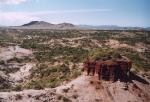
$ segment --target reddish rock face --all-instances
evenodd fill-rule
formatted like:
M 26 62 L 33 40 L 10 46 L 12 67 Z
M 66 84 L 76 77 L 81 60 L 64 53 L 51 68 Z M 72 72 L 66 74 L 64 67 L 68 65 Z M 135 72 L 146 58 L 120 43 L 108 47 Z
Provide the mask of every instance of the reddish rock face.
M 93 77 L 95 73 L 95 70 L 96 62 L 91 60 L 88 60 L 84 62 L 84 70 L 88 71 L 87 72 L 87 75 L 91 74 L 89 73 L 92 72 Z
M 114 81 L 118 79 L 122 79 L 127 78 L 127 74 L 130 70 L 132 66 L 132 62 L 129 60 L 124 59 L 114 60 L 110 59 L 110 60 L 103 61 L 103 60 L 96 61 L 92 60 L 86 60 L 84 63 L 84 71 L 85 69 L 87 71 L 87 75 L 91 75 L 89 74 L 92 73 L 93 77 L 95 73 L 98 74 L 99 79 L 102 79 Z

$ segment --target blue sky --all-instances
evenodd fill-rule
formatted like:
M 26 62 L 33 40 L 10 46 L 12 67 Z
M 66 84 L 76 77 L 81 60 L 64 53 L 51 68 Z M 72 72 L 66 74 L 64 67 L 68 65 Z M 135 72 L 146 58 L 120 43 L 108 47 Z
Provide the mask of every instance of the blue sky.
M 150 26 L 150 5 L 150 0 L 0 0 L 0 25 L 21 25 L 25 23 L 29 22 L 33 20 L 48 21 L 46 22 L 56 23 L 69 22 L 75 24 L 97 25 L 109 25 L 130 26 L 137 26 L 146 27 Z

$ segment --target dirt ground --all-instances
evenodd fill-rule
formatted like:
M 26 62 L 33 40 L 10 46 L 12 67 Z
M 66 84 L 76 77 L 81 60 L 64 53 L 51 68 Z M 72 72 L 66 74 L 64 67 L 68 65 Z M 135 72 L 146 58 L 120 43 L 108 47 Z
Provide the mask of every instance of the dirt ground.
M 150 84 L 149 80 L 147 80 L 138 75 L 132 75 L 132 78 L 131 82 L 126 83 L 118 81 L 114 82 L 99 80 L 98 79 L 97 75 L 93 76 L 87 76 L 85 72 L 83 74 L 70 82 L 66 84 L 59 86 L 55 88 L 48 88 L 41 90 L 35 90 L 33 89 L 25 90 L 18 92 L 13 91 L 9 92 L 0 92 L 0 102 L 149 102 L 150 98 Z M 29 50 L 24 49 L 17 47 L 13 48 L 11 47 L 4 49 L 0 48 L 0 58 L 4 60 L 8 60 L 14 57 L 15 56 L 28 56 L 32 54 L 33 53 Z M 18 82 L 22 80 L 25 80 L 30 74 L 30 69 L 36 65 L 33 63 L 27 63 L 20 67 L 20 68 L 17 72 L 9 74 L 11 80 L 12 80 L 17 83 Z M 126 86 L 127 84 L 128 88 L 126 91 L 124 88 L 125 84 Z M 78 65 L 80 69 L 80 66 L 82 69 L 82 65 Z M 62 63 L 55 63 L 56 65 Z
M 0 98 L 2 102 L 44 102 L 45 99 L 46 101 L 47 102 L 61 102 L 58 97 L 58 96 L 62 96 L 66 97 L 69 101 L 70 102 L 149 102 L 150 98 L 149 91 L 150 93 L 150 87 L 149 83 L 145 83 L 141 81 L 133 80 L 133 82 L 132 83 L 128 83 L 128 90 L 126 90 L 123 88 L 125 83 L 119 81 L 112 83 L 113 82 L 103 81 L 99 81 L 97 78 L 97 76 L 87 76 L 84 72 L 83 75 L 82 75 L 68 83 L 69 84 L 64 85 L 54 88 L 49 88 L 42 90 L 25 90 L 18 92 L 0 92 Z M 16 99 L 17 95 L 18 95 L 22 98 L 20 99 Z
M 135 81 L 132 83 L 128 83 L 128 90 L 125 90 L 124 87 L 125 83 L 123 82 L 118 81 L 113 83 L 111 82 L 103 81 L 99 81 L 97 78 L 97 76 L 86 76 L 84 72 L 84 75 L 82 75 L 68 84 L 60 87 L 56 88 L 57 91 L 56 92 L 60 94 L 62 94 L 70 98 L 74 102 L 148 102 L 150 98 L 150 95 L 148 95 L 148 92 L 150 92 L 150 85 L 148 84 L 144 84 L 140 82 L 136 81 Z M 63 90 L 67 90 L 68 88 L 68 91 L 67 92 Z M 147 89 L 149 90 L 144 90 Z

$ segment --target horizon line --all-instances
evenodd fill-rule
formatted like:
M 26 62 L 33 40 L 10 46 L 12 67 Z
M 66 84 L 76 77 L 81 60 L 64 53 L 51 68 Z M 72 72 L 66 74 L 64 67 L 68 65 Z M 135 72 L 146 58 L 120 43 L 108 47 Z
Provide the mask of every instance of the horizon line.
M 149 28 L 150 26 L 136 26 L 126 25 L 122 26 L 124 25 L 119 25 L 115 24 L 117 25 L 113 24 L 77 24 L 69 22 L 63 22 L 57 23 L 53 23 L 45 21 L 43 22 L 45 22 L 56 25 L 58 24 L 67 23 L 72 24 L 76 26 L 91 26 L 95 27 L 102 26 L 110 26 L 123 27 L 134 27 L 145 28 Z M 33 21 L 30 21 L 28 23 L 24 23 L 20 25 L 0 25 L 0 27 L 17 27 L 25 25 L 23 24 L 27 24 Z M 38 20 L 33 20 L 34 21 L 38 21 Z M 43 20 L 39 20 L 40 23 L 40 21 L 41 21 Z

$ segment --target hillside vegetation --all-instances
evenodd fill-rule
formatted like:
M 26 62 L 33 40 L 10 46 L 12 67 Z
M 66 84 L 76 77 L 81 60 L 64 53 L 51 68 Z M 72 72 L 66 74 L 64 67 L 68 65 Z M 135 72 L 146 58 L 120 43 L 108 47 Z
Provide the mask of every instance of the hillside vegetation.
M 46 87 L 55 87 L 67 82 L 75 78 L 81 74 L 82 62 L 88 58 L 95 59 L 110 56 L 116 57 L 118 54 L 125 55 L 133 61 L 133 70 L 137 73 L 141 72 L 141 71 L 146 73 L 142 74 L 150 79 L 149 73 L 150 69 L 150 32 L 146 31 L 121 31 L 87 30 L 41 30 L 35 29 L 37 30 L 29 29 L 4 29 L 0 31 L 0 47 L 2 48 L 10 46 L 15 46 L 17 45 L 21 47 L 32 51 L 34 57 L 27 59 L 29 60 L 23 61 L 20 59 L 12 59 L 12 61 L 19 63 L 31 62 L 37 64 L 30 71 L 31 73 L 27 81 L 17 84 L 19 85 L 12 88 L 13 89 L 31 88 L 38 89 L 42 89 Z M 6 72 L 2 68 L 0 70 Z

